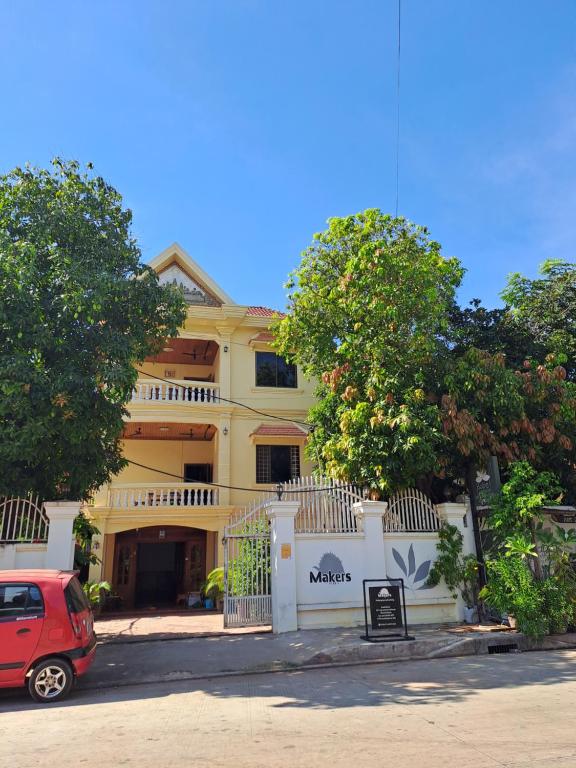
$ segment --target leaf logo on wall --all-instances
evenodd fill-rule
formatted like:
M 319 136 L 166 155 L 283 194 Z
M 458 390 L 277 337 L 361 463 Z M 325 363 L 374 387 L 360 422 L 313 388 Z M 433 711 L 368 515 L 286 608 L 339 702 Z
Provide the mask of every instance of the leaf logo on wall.
M 396 548 L 392 548 L 392 554 L 397 565 L 405 578 L 405 585 L 412 590 L 419 590 L 432 589 L 426 583 L 431 567 L 431 559 L 423 561 L 417 568 L 413 544 L 411 544 L 408 551 L 407 563 L 401 554 Z

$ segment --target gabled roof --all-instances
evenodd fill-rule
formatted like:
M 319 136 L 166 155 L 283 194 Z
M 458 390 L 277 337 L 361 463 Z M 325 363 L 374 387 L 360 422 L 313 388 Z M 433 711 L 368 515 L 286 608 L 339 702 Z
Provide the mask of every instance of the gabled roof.
M 150 262 L 149 266 L 160 275 L 164 274 L 166 279 L 170 282 L 176 282 L 182 285 L 191 296 L 195 294 L 206 297 L 206 303 L 213 306 L 222 304 L 235 305 L 233 300 L 200 266 L 178 243 L 173 243 Z

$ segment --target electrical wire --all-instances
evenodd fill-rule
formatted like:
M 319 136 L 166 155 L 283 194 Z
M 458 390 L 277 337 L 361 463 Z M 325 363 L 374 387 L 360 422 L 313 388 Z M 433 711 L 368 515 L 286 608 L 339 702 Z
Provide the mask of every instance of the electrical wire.
M 397 103 L 396 126 L 396 193 L 395 216 L 398 217 L 399 197 L 399 163 L 400 141 L 400 75 L 401 53 L 401 0 L 398 0 L 398 16 L 397 39 Z
M 318 488 L 286 489 L 283 486 L 282 493 L 302 493 L 321 492 L 333 490 L 340 490 L 346 488 L 354 488 L 353 484 L 342 484 L 344 485 L 330 486 Z M 225 489 L 242 491 L 264 493 L 277 492 L 277 488 L 258 489 L 234 486 L 212 482 L 202 481 L 201 485 L 206 485 Z M 183 476 L 156 468 L 151 467 L 129 459 L 125 459 L 132 465 L 167 476 L 175 478 L 183 482 L 191 482 Z
M 213 395 L 212 399 L 236 405 L 264 417 L 300 425 L 307 427 L 310 431 L 314 431 L 314 425 L 295 419 L 291 419 L 286 417 L 276 416 L 259 410 L 247 405 L 247 404 L 225 398 L 218 395 Z M 137 368 L 136 371 L 144 376 L 175 386 L 186 388 L 186 386 L 178 382 L 154 375 L 143 371 Z

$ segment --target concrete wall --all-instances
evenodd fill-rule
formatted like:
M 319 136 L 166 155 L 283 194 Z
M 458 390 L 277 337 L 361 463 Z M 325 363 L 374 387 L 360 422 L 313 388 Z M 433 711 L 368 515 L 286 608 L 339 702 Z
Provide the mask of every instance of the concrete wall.
M 294 534 L 294 518 L 298 510 L 297 502 L 271 502 L 267 510 L 271 521 L 271 550 L 273 630 L 277 632 L 290 631 L 297 628 L 315 628 L 345 626 L 362 626 L 364 622 L 363 579 L 400 578 L 404 580 L 408 624 L 455 622 L 462 619 L 464 607 L 460 598 L 454 600 L 443 583 L 431 589 L 426 586 L 428 574 L 437 556 L 438 535 L 434 532 L 412 533 L 384 533 L 382 519 L 388 505 L 380 502 L 362 502 L 355 505 L 355 512 L 359 521 L 358 533 L 350 534 L 327 533 Z M 464 536 L 464 555 L 474 551 L 468 510 L 464 504 L 445 504 L 437 507 L 440 519 L 457 526 Z M 324 578 L 329 562 L 334 577 Z
M 0 570 L 28 569 L 45 568 L 45 564 L 47 549 L 47 544 L 0 544 Z

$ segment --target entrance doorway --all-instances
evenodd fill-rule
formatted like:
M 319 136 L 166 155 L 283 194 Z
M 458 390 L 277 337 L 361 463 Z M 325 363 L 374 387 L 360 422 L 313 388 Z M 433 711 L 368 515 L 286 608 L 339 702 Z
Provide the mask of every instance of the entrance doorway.
M 124 532 L 116 535 L 114 574 L 113 587 L 125 608 L 161 608 L 176 607 L 178 600 L 192 593 L 199 593 L 206 576 L 206 531 L 178 526 L 153 526 Z

